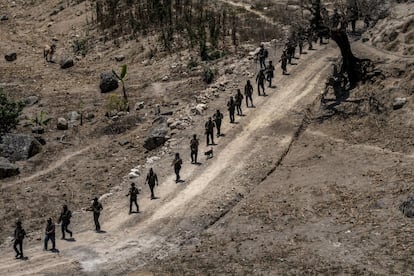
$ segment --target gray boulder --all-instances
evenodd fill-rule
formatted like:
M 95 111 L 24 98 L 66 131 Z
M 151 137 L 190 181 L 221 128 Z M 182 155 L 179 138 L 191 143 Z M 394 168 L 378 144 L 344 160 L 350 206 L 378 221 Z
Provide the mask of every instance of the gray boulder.
M 112 91 L 118 88 L 118 79 L 116 78 L 112 72 L 105 72 L 100 75 L 101 80 L 100 81 L 100 87 L 101 93 L 107 93 Z
M 32 95 L 34 96 L 30 96 L 24 99 L 24 102 L 26 106 L 31 106 L 39 102 L 40 98 L 38 96 Z
M 0 17 L 0 21 L 7 21 L 9 19 L 7 15 L 3 15 Z
M 414 196 L 411 196 L 399 206 L 399 209 L 405 216 L 410 218 L 414 218 Z
M 5 56 L 6 61 L 7 61 L 11 62 L 16 60 L 17 59 L 17 55 L 16 52 L 9 52 L 11 53 L 7 53 Z
M 74 62 L 73 59 L 66 57 L 65 57 L 61 59 L 60 64 L 60 68 L 62 69 L 66 69 L 71 67 L 74 66 Z
M 68 128 L 68 121 L 64 118 L 60 117 L 59 119 L 58 117 L 57 124 L 57 129 L 60 130 L 67 130 Z
M 142 101 L 138 102 L 137 102 L 134 107 L 135 110 L 140 110 L 144 108 L 145 103 Z
M 168 139 L 167 137 L 169 130 L 166 119 L 162 117 L 160 117 L 160 119 L 155 121 L 154 124 L 155 124 L 149 131 L 149 133 L 147 137 L 144 142 L 144 147 L 148 150 L 152 150 L 164 144 Z
M 69 112 L 67 116 L 68 116 L 69 121 L 73 122 L 79 120 L 80 120 L 81 116 L 77 111 L 71 111 L 73 112 Z
M 37 154 L 41 151 L 41 145 L 34 137 L 30 135 L 20 134 L 5 134 L 2 138 L 0 145 L 0 156 L 7 158 L 12 162 L 21 160 L 25 160 Z
M 5 178 L 14 176 L 19 174 L 19 168 L 17 165 L 10 163 L 11 162 L 7 159 L 3 157 L 0 157 L 0 179 L 4 179 Z
M 398 97 L 393 100 L 393 109 L 396 110 L 401 108 L 406 104 L 407 100 L 407 99 L 402 97 Z

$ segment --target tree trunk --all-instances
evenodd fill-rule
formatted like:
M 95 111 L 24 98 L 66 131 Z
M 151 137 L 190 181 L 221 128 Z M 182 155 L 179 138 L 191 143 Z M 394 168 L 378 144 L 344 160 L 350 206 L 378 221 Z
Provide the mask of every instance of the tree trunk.
M 341 73 L 346 73 L 350 84 L 350 89 L 354 88 L 361 79 L 359 75 L 359 66 L 360 59 L 356 58 L 352 52 L 349 40 L 347 35 L 345 31 L 341 30 L 334 30 L 330 32 L 332 38 L 337 44 L 340 49 L 342 57 L 342 64 Z

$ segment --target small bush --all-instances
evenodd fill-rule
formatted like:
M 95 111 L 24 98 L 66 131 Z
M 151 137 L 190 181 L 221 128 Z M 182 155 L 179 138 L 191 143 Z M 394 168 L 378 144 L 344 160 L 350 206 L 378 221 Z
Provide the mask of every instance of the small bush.
M 126 111 L 127 109 L 127 104 L 123 98 L 116 94 L 110 94 L 108 97 L 108 99 L 107 108 L 109 112 L 116 111 Z
M 81 39 L 77 39 L 73 41 L 72 42 L 72 48 L 74 52 L 76 55 L 80 54 L 83 56 L 85 56 L 89 50 L 88 38 L 83 38 Z
M 191 59 L 189 63 L 187 64 L 187 68 L 190 70 L 198 66 L 199 65 L 197 61 L 192 59 Z
M 19 121 L 18 118 L 22 110 L 24 105 L 22 102 L 13 100 L 8 98 L 1 88 L 0 89 L 0 137 L 4 134 L 9 132 L 16 127 Z
M 214 79 L 215 75 L 214 69 L 213 71 L 211 68 L 207 67 L 205 68 L 204 69 L 202 74 L 203 80 L 203 81 L 207 83 L 208 84 L 212 83 Z

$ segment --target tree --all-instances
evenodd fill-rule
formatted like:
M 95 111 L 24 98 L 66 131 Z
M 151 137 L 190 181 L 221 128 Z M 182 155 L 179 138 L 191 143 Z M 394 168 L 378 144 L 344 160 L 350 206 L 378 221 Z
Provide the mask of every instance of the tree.
M 125 86 L 125 80 L 127 73 L 127 66 L 126 64 L 121 67 L 121 72 L 119 76 L 113 69 L 112 71 L 116 78 L 121 81 L 122 85 L 124 101 L 125 106 L 127 110 L 129 110 L 128 99 Z
M 22 102 L 16 101 L 13 100 L 8 98 L 6 94 L 2 91 L 4 90 L 0 88 L 0 137 L 4 134 L 9 132 L 17 126 L 19 120 L 18 118 L 24 106 Z
M 359 82 L 364 81 L 369 78 L 367 68 L 371 65 L 371 61 L 368 59 L 362 59 L 358 58 L 353 54 L 349 40 L 346 31 L 344 19 L 338 21 L 333 18 L 327 18 L 322 14 L 326 14 L 326 10 L 322 6 L 321 0 L 312 0 L 311 4 L 308 8 L 311 12 L 312 16 L 310 23 L 311 30 L 321 36 L 333 39 L 340 49 L 342 57 L 342 64 L 339 73 L 346 79 L 345 84 L 348 89 L 353 89 Z

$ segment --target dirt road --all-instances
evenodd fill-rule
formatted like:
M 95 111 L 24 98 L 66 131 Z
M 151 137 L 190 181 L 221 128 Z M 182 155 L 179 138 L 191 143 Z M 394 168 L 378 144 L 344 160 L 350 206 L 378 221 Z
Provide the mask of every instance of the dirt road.
M 336 50 L 328 45 L 327 49 L 310 52 L 299 60 L 300 65 L 291 67 L 290 76 L 282 76 L 278 67 L 276 81 L 277 88 L 268 90 L 268 97 L 255 98 L 256 108 L 245 111 L 246 116 L 237 118 L 238 124 L 233 125 L 225 124 L 222 129 L 226 135 L 215 149 L 215 158 L 201 166 L 184 166 L 182 173 L 186 182 L 178 185 L 172 182 L 172 175 L 160 185 L 157 196 L 161 199 L 153 201 L 143 198 L 140 202 L 141 214 L 129 216 L 125 211 L 125 193 L 121 191 L 108 196 L 103 202 L 105 210 L 102 219 L 104 233 L 97 234 L 89 230 L 90 225 L 75 226 L 82 231 L 75 234 L 76 242 L 58 242 L 59 254 L 54 254 L 42 251 L 40 244 L 27 246 L 26 255 L 30 258 L 23 262 L 12 260 L 13 252 L 7 249 L 0 259 L 0 274 L 17 275 L 60 274 L 81 273 L 99 275 L 106 272 L 111 275 L 121 274 L 146 264 L 155 259 L 161 259 L 180 250 L 180 244 L 197 238 L 199 231 L 213 225 L 236 205 L 240 199 L 248 194 L 252 183 L 260 183 L 260 179 L 273 170 L 280 157 L 285 155 L 291 144 L 302 120 L 302 110 L 320 94 L 330 67 L 329 58 L 337 54 Z M 75 219 L 73 224 L 82 223 L 89 214 L 80 212 L 75 215 L 81 218 Z M 254 170 L 255 179 L 248 181 L 245 171 Z M 278 133 L 269 132 L 268 127 L 280 124 Z M 252 163 L 260 167 L 253 167 Z

